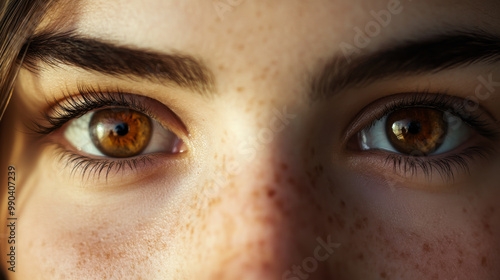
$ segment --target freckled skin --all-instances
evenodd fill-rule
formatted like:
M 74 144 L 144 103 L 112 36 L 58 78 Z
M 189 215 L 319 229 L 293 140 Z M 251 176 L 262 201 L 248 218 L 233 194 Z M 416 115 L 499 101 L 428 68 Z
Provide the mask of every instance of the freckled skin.
M 21 72 L 6 120 L 21 126 L 20 109 L 36 99 L 36 94 L 57 94 L 56 86 L 61 79 L 71 85 L 80 79 L 141 90 L 169 106 L 184 122 L 190 133 L 185 157 L 161 161 L 137 172 L 127 170 L 110 175 L 107 184 L 73 175 L 54 159 L 54 150 L 44 144 L 38 151 L 15 149 L 1 167 L 11 164 L 18 166 L 21 186 L 18 234 L 18 271 L 10 279 L 357 279 L 500 279 L 500 219 L 498 177 L 500 157 L 490 159 L 480 171 L 455 184 L 451 192 L 428 192 L 416 189 L 406 181 L 392 188 L 369 170 L 360 171 L 347 163 L 341 134 L 358 111 L 377 98 L 374 90 L 360 90 L 320 104 L 308 100 L 310 71 L 327 60 L 333 52 L 340 53 L 339 43 L 353 41 L 353 26 L 363 26 L 372 19 L 369 11 L 385 9 L 388 1 L 260 1 L 244 1 L 219 17 L 211 1 L 102 1 L 82 1 L 86 8 L 75 27 L 84 34 L 160 51 L 181 50 L 202 59 L 215 74 L 217 93 L 212 99 L 162 86 L 156 87 L 145 82 L 116 79 L 68 70 L 49 69 L 36 78 L 26 71 Z M 469 22 L 498 30 L 498 17 L 483 11 L 499 10 L 494 0 L 471 4 L 465 1 L 420 1 L 410 5 L 404 1 L 405 9 L 366 49 L 375 49 L 390 39 L 416 34 L 418 30 Z M 320 244 L 318 238 L 338 245 L 308 273 L 308 263 Z M 30 142 L 21 134 L 4 125 L 1 132 L 9 131 L 10 138 L 1 139 L 2 150 L 14 140 L 28 147 Z M 485 105 L 499 118 L 500 99 L 496 97 Z M 412 84 L 416 89 L 433 83 L 415 78 Z M 275 116 L 284 109 L 294 116 L 283 121 Z M 383 85 L 388 91 L 402 82 L 390 81 Z M 478 75 L 471 75 L 472 90 Z M 2 257 L 7 252 L 2 239 Z M 487 19 L 487 26 L 478 18 Z

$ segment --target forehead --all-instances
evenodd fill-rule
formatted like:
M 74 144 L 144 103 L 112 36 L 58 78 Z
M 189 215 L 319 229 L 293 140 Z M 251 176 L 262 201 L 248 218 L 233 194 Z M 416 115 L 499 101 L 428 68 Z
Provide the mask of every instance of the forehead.
M 283 0 L 267 1 L 263 0 L 179 1 L 152 0 L 148 1 L 136 0 L 88 0 L 81 2 L 81 11 L 76 26 L 82 33 L 128 42 L 157 49 L 205 50 L 214 52 L 221 48 L 229 48 L 236 44 L 251 45 L 255 49 L 270 49 L 269 51 L 292 49 L 309 49 L 311 44 L 352 42 L 356 27 L 364 30 L 371 20 L 378 22 L 376 14 L 383 18 L 384 11 L 389 11 L 390 19 L 383 23 L 381 30 L 374 40 L 415 36 L 418 31 L 432 32 L 429 28 L 435 29 L 456 27 L 471 28 L 478 25 L 486 27 L 495 19 L 493 6 L 500 7 L 495 1 L 470 1 L 432 0 L 422 1 L 400 0 L 333 0 L 295 1 Z
M 144 1 L 140 0 L 85 0 L 80 2 L 76 19 L 72 19 L 72 25 L 79 33 L 87 36 L 109 40 L 122 44 L 164 52 L 180 51 L 201 58 L 216 75 L 219 83 L 231 82 L 237 74 L 242 79 L 255 80 L 255 76 L 261 76 L 273 69 L 281 69 L 281 75 L 273 75 L 274 81 L 286 83 L 310 71 L 320 63 L 333 56 L 343 55 L 342 44 L 349 44 L 367 52 L 403 41 L 448 31 L 480 28 L 495 32 L 500 24 L 495 12 L 500 9 L 499 1 L 437 0 L 418 1 L 404 0 L 316 0 L 311 1 L 287 0 L 266 1 L 262 0 L 181 1 L 159 0 Z

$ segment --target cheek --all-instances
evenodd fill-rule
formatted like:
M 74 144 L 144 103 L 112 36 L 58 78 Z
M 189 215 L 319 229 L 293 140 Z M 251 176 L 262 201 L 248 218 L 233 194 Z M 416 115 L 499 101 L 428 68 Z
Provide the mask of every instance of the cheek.
M 337 272 L 339 278 L 353 276 L 372 278 L 374 274 L 383 279 L 456 279 L 495 279 L 500 276 L 500 271 L 496 265 L 500 260 L 500 215 L 495 202 L 488 197 L 498 197 L 498 191 L 494 194 L 478 194 L 472 197 L 462 193 L 451 194 L 423 193 L 418 191 L 389 189 L 376 182 L 367 181 L 346 182 L 331 199 L 333 203 L 328 217 L 329 231 L 335 233 L 336 238 L 342 245 L 338 252 L 339 256 L 333 261 L 336 267 L 344 267 Z
M 49 279 L 97 279 L 139 277 L 156 278 L 160 272 L 153 262 L 168 263 L 170 256 L 170 233 L 175 230 L 175 223 L 166 221 L 168 215 L 163 219 L 147 219 L 153 214 L 142 210 L 144 199 L 134 199 L 129 196 L 119 197 L 106 197 L 101 193 L 91 195 L 96 199 L 86 199 L 89 195 L 80 192 L 75 187 L 59 181 L 55 178 L 38 174 L 37 185 L 26 186 L 29 191 L 25 193 L 25 202 L 19 222 L 18 236 L 19 244 L 18 248 L 19 262 L 31 269 L 20 269 L 18 276 L 22 279 L 34 279 L 41 275 Z M 79 200 L 69 196 L 65 188 L 79 194 Z M 144 198 L 144 194 L 136 196 Z

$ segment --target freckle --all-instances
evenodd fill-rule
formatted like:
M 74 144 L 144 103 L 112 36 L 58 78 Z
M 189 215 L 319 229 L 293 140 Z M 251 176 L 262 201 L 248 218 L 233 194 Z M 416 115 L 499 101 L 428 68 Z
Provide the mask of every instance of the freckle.
M 276 207 L 281 210 L 284 211 L 284 209 L 285 209 L 282 201 L 278 199 L 276 199 L 275 202 Z
M 386 278 L 387 276 L 386 272 L 382 272 L 381 274 L 380 272 L 380 277 L 382 278 Z
M 315 165 L 315 169 L 316 173 L 318 176 L 322 174 L 323 172 L 323 166 L 321 165 L 317 165 L 316 167 Z
M 484 268 L 485 267 L 487 266 L 487 260 L 485 256 L 483 256 L 481 260 L 481 264 Z
M 310 150 L 312 156 L 316 155 L 315 154 L 315 149 L 313 148 L 311 148 L 311 152 Z
M 314 175 L 312 174 L 308 171 L 305 172 L 309 179 L 309 181 L 312 187 L 315 188 L 316 188 L 316 176 L 312 176 Z
M 361 253 L 359 254 L 358 254 L 356 258 L 360 260 L 363 260 L 364 259 L 364 255 Z
M 222 70 L 226 69 L 225 68 L 223 64 L 219 64 L 218 67 L 218 69 L 222 71 Z
M 281 163 L 281 167 L 283 170 L 287 170 L 288 168 L 287 164 L 283 162 Z
M 242 44 L 238 44 L 237 46 L 236 44 L 236 49 L 240 51 L 244 50 L 245 46 Z
M 243 92 L 244 91 L 244 87 L 238 87 L 236 88 L 237 92 Z
M 458 264 L 460 267 L 463 263 L 463 260 L 462 259 L 458 259 Z
M 408 258 L 410 254 L 407 252 L 403 252 L 405 251 L 401 252 L 399 256 L 402 258 L 400 259 L 408 259 Z
M 340 201 L 340 205 L 341 209 L 344 209 L 346 205 L 344 201 L 341 199 Z
M 431 250 L 431 248 L 429 244 L 428 243 L 424 243 L 422 247 L 423 251 L 428 252 L 432 251 Z
M 341 229 L 344 229 L 345 225 L 345 220 L 339 215 L 338 214 L 334 214 L 335 218 Z
M 359 230 L 364 228 L 364 226 L 360 219 L 357 219 L 355 222 L 355 228 Z
M 317 209 L 317 210 L 322 211 L 323 211 L 323 207 L 322 209 L 321 205 L 317 204 L 315 205 Z
M 269 190 L 267 193 L 268 197 L 274 197 L 276 193 L 275 190 Z
M 329 224 L 332 224 L 333 222 L 333 218 L 329 215 L 327 218 Z
M 483 227 L 485 230 L 486 231 L 489 233 L 491 233 L 491 230 L 490 226 L 487 222 L 483 222 Z
M 463 213 L 467 213 L 467 209 L 465 207 L 461 210 L 463 210 Z
M 275 183 L 279 184 L 281 181 L 281 175 L 280 177 L 279 173 L 274 173 L 274 178 L 275 176 L 274 180 L 275 178 Z
M 252 196 L 255 197 L 259 197 L 259 192 L 257 190 L 253 190 L 252 192 Z
M 295 180 L 291 177 L 290 176 L 287 180 L 287 182 L 291 185 L 295 185 Z

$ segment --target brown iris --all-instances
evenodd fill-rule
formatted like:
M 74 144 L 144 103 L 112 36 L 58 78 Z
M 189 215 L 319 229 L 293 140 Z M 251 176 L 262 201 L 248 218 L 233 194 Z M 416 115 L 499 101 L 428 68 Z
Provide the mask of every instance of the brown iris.
M 112 157 L 132 157 L 142 152 L 148 144 L 151 138 L 152 126 L 150 119 L 145 115 L 136 111 L 128 109 L 116 109 L 114 108 L 101 110 L 93 114 L 92 118 L 89 125 L 90 136 L 95 146 L 105 155 Z
M 385 129 L 391 143 L 395 149 L 404 154 L 419 155 L 427 155 L 435 151 L 442 143 L 447 131 L 447 123 L 444 119 L 444 113 L 438 110 L 427 108 L 412 108 L 399 110 L 392 113 L 388 116 Z

